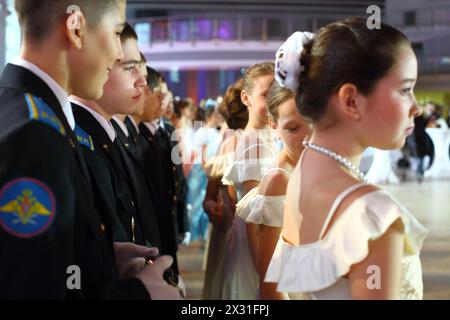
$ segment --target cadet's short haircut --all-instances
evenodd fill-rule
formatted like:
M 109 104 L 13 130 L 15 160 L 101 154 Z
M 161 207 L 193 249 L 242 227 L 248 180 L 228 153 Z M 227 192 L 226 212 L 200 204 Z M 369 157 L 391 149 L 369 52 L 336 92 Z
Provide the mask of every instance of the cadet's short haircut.
M 161 86 L 160 85 L 161 78 L 161 74 L 154 69 L 150 67 L 147 67 L 148 75 L 147 83 L 150 89 L 153 90 L 157 87 Z
M 78 6 L 86 18 L 88 25 L 95 28 L 102 19 L 103 15 L 112 9 L 118 7 L 120 0 L 38 0 L 15 0 L 15 9 L 18 15 L 19 21 L 24 38 L 31 41 L 39 42 L 46 38 L 62 19 L 66 19 L 68 10 L 73 5 Z
M 134 29 L 133 28 L 129 23 L 126 23 L 122 33 L 121 34 L 120 38 L 122 43 L 124 43 L 128 40 L 130 39 L 134 40 L 138 40 L 138 36 Z

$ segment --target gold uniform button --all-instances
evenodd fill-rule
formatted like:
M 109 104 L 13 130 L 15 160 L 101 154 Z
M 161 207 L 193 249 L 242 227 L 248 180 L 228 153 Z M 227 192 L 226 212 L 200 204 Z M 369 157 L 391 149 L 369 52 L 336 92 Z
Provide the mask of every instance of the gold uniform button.
M 102 232 L 105 232 L 105 228 L 106 229 L 104 224 L 100 224 L 100 228 Z

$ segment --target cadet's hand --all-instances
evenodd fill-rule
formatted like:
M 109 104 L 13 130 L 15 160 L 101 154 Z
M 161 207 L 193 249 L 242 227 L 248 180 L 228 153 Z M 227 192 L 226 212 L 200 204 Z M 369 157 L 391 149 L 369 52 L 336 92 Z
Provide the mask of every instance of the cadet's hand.
M 178 274 L 178 287 L 181 293 L 181 295 L 184 299 L 185 298 L 187 294 L 186 289 L 186 287 L 183 279 L 180 274 L 179 276 Z
M 169 256 L 162 256 L 154 261 L 146 267 L 138 274 L 134 277 L 140 280 L 144 285 L 150 295 L 152 300 L 181 300 L 180 289 L 177 287 L 171 286 L 163 279 L 163 275 L 164 271 L 170 267 L 173 262 L 173 258 Z
M 121 243 L 115 242 L 114 245 L 115 257 L 118 274 L 120 279 L 127 279 L 132 277 L 142 271 L 145 265 L 146 258 L 150 256 L 157 256 L 159 252 L 158 248 L 151 248 L 134 244 L 135 243 Z
M 189 245 L 191 237 L 191 233 L 190 232 L 186 232 L 184 233 L 180 233 L 179 236 L 179 243 L 186 246 Z

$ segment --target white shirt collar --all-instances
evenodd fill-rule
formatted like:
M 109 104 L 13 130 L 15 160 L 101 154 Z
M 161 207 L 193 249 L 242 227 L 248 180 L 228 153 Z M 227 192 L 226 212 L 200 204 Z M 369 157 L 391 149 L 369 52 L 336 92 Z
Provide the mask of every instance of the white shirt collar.
M 157 124 L 156 126 L 154 122 L 144 122 L 144 124 L 151 132 L 153 136 L 156 133 L 157 129 Z
M 159 121 L 159 125 L 164 131 L 165 129 L 164 119 L 162 116 L 161 119 Z
M 97 112 L 91 108 L 86 105 L 75 99 L 69 98 L 69 101 L 77 105 L 78 105 L 87 111 L 97 120 L 108 135 L 111 141 L 114 142 L 114 141 L 116 137 L 116 133 L 111 123 Z
M 129 133 L 127 128 L 125 124 L 119 119 L 115 116 L 113 116 L 113 118 L 118 124 L 127 137 L 129 137 Z
M 36 75 L 46 83 L 55 95 L 62 108 L 62 110 L 72 130 L 74 130 L 75 126 L 75 121 L 72 109 L 68 98 L 68 94 L 54 79 L 41 69 L 34 64 L 25 60 L 21 58 L 17 58 L 11 63 L 24 68 L 28 70 Z
M 129 119 L 134 126 L 138 133 L 140 132 L 139 129 L 139 128 L 134 119 L 132 116 L 128 116 Z

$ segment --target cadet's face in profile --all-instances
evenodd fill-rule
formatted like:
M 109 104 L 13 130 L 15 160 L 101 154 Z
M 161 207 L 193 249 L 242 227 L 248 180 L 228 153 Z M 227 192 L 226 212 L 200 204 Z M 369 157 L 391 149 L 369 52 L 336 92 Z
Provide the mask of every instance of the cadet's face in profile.
M 146 81 L 140 69 L 140 53 L 136 39 L 128 39 L 122 44 L 123 58 L 116 61 L 109 75 L 109 79 L 105 85 L 103 97 L 98 100 L 99 105 L 109 114 L 126 114 L 131 115 L 135 113 L 139 105 L 144 97 L 143 92 L 143 86 L 146 85 Z
M 71 63 L 71 77 L 70 81 L 71 93 L 87 100 L 95 100 L 101 97 L 103 93 L 103 87 L 108 79 L 108 75 L 116 60 L 122 56 L 122 50 L 120 40 L 120 34 L 123 30 L 126 19 L 125 14 L 126 4 L 125 0 L 117 1 L 118 6 L 114 6 L 102 16 L 101 20 L 94 28 L 87 25 L 84 30 L 82 42 L 82 49 L 77 51 L 70 57 Z
M 144 121 L 149 122 L 150 122 L 158 118 L 158 114 L 160 107 L 160 98 L 161 92 L 160 94 L 161 88 L 157 87 L 152 90 L 149 89 L 145 97 L 144 117 Z
M 142 117 L 144 110 L 146 100 L 145 97 L 148 93 L 150 90 L 147 85 L 143 85 L 141 89 L 142 97 L 140 101 L 137 106 L 136 111 L 133 115 L 138 117 Z M 140 71 L 145 80 L 147 80 L 148 76 L 147 68 L 145 63 L 141 63 L 140 66 Z

